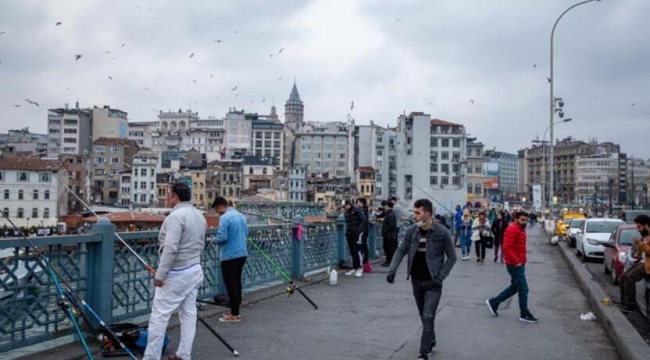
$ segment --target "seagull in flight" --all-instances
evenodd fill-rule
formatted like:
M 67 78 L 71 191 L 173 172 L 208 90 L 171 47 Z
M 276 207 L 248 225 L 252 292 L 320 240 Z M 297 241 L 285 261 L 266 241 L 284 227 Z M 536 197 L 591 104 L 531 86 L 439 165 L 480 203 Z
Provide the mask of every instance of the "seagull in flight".
M 283 78 L 284 77 L 279 77 L 278 76 L 277 81 L 281 81 Z
M 120 47 L 123 48 L 125 45 L 125 43 L 122 43 Z
M 237 90 L 238 86 L 239 85 L 236 85 L 230 90 L 233 91 Z
M 75 61 L 79 60 L 82 56 L 81 54 L 76 54 L 75 56 L 74 54 L 75 60 Z
M 197 83 L 197 80 L 195 79 L 192 80 L 194 81 L 192 82 Z
M 145 87 L 144 90 L 145 91 L 152 91 L 150 89 Z
M 280 48 L 279 50 L 279 54 L 283 54 L 282 53 L 284 50 L 284 48 Z
M 62 22 L 56 22 L 55 27 L 62 25 Z
M 396 19 L 395 22 L 396 23 L 400 22 L 401 21 L 401 17 L 400 17 Z
M 18 104 L 14 104 L 10 106 L 18 108 L 21 106 Z
M 40 107 L 40 104 L 37 102 L 33 101 L 29 99 L 25 99 L 23 100 L 30 104 L 35 106 Z
M 211 74 L 209 78 L 213 78 L 214 74 Z
M 354 108 L 354 104 L 355 106 L 354 101 L 351 102 L 350 110 L 353 110 Z
M 109 76 L 108 77 L 109 80 L 113 80 L 113 77 Z
M 190 59 L 194 57 L 194 53 L 191 53 L 189 57 Z
M 471 99 L 469 100 L 471 104 L 474 104 L 474 100 Z
M 0 32 L 0 35 L 4 35 L 5 33 L 5 31 L 1 31 L 3 32 Z
M 222 43 L 223 41 L 224 40 L 217 39 L 213 41 L 216 43 Z

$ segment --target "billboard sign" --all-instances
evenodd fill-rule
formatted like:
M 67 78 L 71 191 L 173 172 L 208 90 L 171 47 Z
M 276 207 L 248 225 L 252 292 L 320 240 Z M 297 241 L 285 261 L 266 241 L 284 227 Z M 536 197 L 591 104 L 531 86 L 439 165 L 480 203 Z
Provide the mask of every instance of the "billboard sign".
M 534 185 L 532 186 L 533 204 L 534 208 L 536 211 L 540 211 L 542 207 L 542 186 L 538 184 L 539 185 Z

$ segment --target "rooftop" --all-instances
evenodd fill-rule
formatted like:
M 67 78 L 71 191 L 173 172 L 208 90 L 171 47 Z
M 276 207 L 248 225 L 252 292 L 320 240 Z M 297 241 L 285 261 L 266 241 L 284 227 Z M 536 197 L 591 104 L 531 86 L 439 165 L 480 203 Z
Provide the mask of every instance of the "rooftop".
M 137 147 L 137 143 L 133 140 L 125 138 L 117 138 L 101 137 L 99 138 L 93 142 L 93 145 L 119 146 L 133 146 Z
M 64 163 L 63 161 L 56 159 L 42 159 L 37 157 L 25 156 L 8 156 L 6 157 L 0 157 L 0 170 L 16 170 L 39 171 L 57 171 L 63 167 Z
M 439 119 L 432 119 L 431 121 L 431 125 L 440 126 L 463 126 L 463 125 Z

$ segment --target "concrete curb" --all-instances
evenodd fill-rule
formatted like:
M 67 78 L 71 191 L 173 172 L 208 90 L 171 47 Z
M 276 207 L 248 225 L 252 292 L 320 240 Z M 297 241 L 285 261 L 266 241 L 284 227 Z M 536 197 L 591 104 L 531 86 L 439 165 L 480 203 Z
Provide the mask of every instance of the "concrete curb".
M 596 315 L 608 335 L 612 341 L 622 359 L 627 360 L 633 360 L 650 359 L 650 347 L 620 311 L 613 306 L 605 306 L 602 301 L 607 296 L 605 292 L 595 280 L 569 247 L 563 241 L 558 244 L 559 250 L 570 269 L 574 274 Z

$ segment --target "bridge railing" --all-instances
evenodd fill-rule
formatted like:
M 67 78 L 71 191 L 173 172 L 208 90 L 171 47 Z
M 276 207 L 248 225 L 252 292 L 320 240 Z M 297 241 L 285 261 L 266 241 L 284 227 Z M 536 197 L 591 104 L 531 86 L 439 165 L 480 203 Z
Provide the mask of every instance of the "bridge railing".
M 91 234 L 30 239 L 46 257 L 62 278 L 79 293 L 107 324 L 147 315 L 151 310 L 154 292 L 153 277 L 138 260 L 135 255 L 116 239 L 114 225 L 104 219 L 94 225 Z M 73 330 L 70 322 L 58 307 L 56 291 L 44 264 L 37 260 L 34 251 L 21 238 L 0 239 L 0 353 L 71 334 Z M 336 222 L 305 224 L 299 232 L 297 224 L 285 225 L 249 225 L 249 237 L 287 274 L 296 279 L 325 269 L 349 258 L 345 235 L 345 221 L 340 216 Z M 219 257 L 219 248 L 210 241 L 217 233 L 217 229 L 209 229 L 206 235 L 206 242 L 201 261 L 205 277 L 198 296 L 203 299 L 226 293 L 222 281 Z M 267 287 L 282 281 L 282 275 L 250 245 L 249 252 L 243 275 L 244 288 L 248 290 Z M 158 261 L 158 231 L 118 233 L 139 256 L 156 269 Z M 369 235 L 370 259 L 376 258 L 381 250 L 380 223 L 371 223 Z

